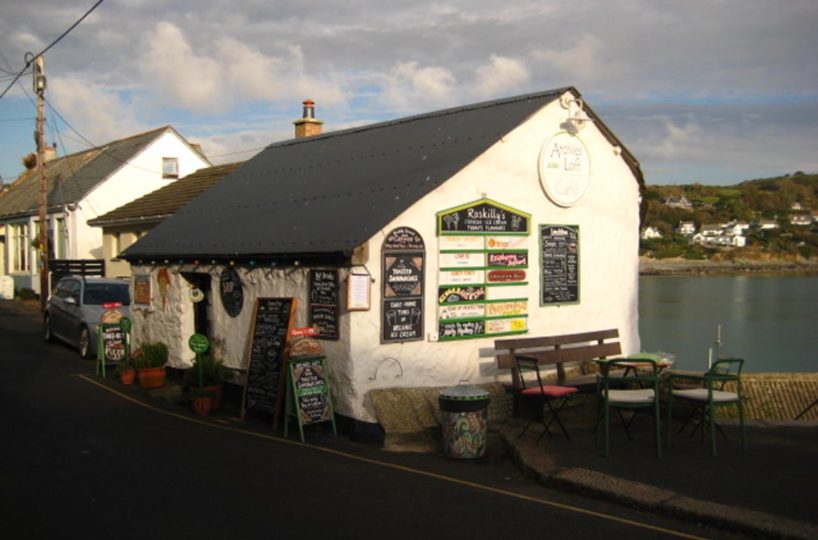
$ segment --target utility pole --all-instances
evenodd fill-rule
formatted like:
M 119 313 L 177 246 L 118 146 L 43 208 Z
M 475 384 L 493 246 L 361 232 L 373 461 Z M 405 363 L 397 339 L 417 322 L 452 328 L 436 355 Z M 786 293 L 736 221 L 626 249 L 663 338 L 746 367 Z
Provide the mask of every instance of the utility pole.
M 47 212 L 47 183 L 44 164 L 45 151 L 44 140 L 44 93 L 46 86 L 46 79 L 44 69 L 44 60 L 42 56 L 38 56 L 34 59 L 33 76 L 33 87 L 37 97 L 37 116 L 35 137 L 37 149 L 37 166 L 40 184 L 39 196 L 39 240 L 40 262 L 39 266 L 40 282 L 40 299 L 41 311 L 45 311 L 49 287 L 48 270 L 49 263 L 48 234 L 49 226 Z

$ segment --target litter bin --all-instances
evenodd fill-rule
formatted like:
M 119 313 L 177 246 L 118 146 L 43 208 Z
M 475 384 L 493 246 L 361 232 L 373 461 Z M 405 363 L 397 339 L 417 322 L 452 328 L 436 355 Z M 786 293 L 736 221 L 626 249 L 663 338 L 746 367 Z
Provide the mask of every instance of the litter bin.
M 488 407 L 490 400 L 489 393 L 481 388 L 473 385 L 461 384 L 441 391 L 439 397 L 439 404 L 442 416 L 443 452 L 448 457 L 462 459 L 473 459 L 482 457 L 485 453 L 488 421 Z

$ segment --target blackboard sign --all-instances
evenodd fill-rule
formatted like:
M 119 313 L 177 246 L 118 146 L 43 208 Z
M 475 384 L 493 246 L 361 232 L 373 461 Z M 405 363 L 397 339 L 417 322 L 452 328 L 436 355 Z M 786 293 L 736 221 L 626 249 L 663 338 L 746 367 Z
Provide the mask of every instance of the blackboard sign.
M 119 323 L 111 324 L 104 323 L 99 325 L 99 337 L 100 345 L 99 349 L 105 362 L 110 363 L 119 362 L 123 360 L 127 357 L 127 342 L 126 333 L 121 327 Z
M 412 339 L 416 339 L 423 334 L 422 317 L 422 298 L 410 298 L 398 300 L 388 299 L 384 301 L 383 341 L 404 341 Z
M 541 265 L 541 305 L 575 303 L 579 301 L 579 227 L 562 225 L 541 225 L 540 229 Z
M 482 199 L 468 204 L 438 213 L 438 231 L 439 235 L 468 233 L 487 234 L 528 234 L 530 223 L 530 215 L 516 210 L 487 199 Z
M 338 272 L 334 270 L 325 270 L 315 269 L 310 271 L 309 294 L 310 298 L 309 311 L 309 326 L 318 326 L 319 332 L 315 337 L 319 339 L 326 339 L 335 340 L 339 339 L 338 308 L 339 304 L 338 283 Z
M 422 340 L 424 336 L 423 304 L 424 292 L 424 271 L 425 253 L 423 240 L 417 232 L 407 227 L 400 227 L 390 231 L 383 244 L 383 284 L 381 336 L 382 343 Z
M 329 383 L 324 366 L 324 357 L 293 358 L 288 361 L 289 371 L 287 394 L 287 418 L 294 416 L 298 424 L 302 443 L 304 439 L 303 426 L 321 422 L 332 421 L 333 431 L 337 433 L 335 423 Z M 285 422 L 285 436 L 287 433 L 287 425 Z
M 229 316 L 234 317 L 238 316 L 242 310 L 243 302 L 243 287 L 240 277 L 235 269 L 231 267 L 227 267 L 221 274 L 220 279 L 220 296 L 224 307 Z
M 295 298 L 261 298 L 257 299 L 249 350 L 249 357 L 242 409 L 242 418 L 246 412 L 253 412 L 272 416 L 277 426 L 277 414 L 280 408 L 283 381 L 282 377 L 286 360 L 288 338 L 293 325 L 296 303 Z

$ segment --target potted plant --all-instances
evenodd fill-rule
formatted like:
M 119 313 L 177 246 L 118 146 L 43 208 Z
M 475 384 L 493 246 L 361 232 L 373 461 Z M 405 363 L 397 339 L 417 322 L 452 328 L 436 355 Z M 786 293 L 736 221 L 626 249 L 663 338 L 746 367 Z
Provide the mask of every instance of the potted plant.
M 136 369 L 129 359 L 121 360 L 115 369 L 114 373 L 123 385 L 130 385 L 135 382 L 136 374 Z
M 193 410 L 198 416 L 209 416 L 214 407 L 213 405 L 214 401 L 214 395 L 210 390 L 203 388 L 197 388 L 189 389 L 189 396 Z
M 137 376 L 140 386 L 144 388 L 155 388 L 163 386 L 166 380 L 165 366 L 168 360 L 169 354 L 168 348 L 166 344 L 160 342 L 143 344 L 141 348 L 135 351 L 132 355 L 131 360 L 137 371 Z
M 209 391 L 213 398 L 213 410 L 219 409 L 221 401 L 222 387 L 224 382 L 229 378 L 230 373 L 230 369 L 224 365 L 223 360 L 209 353 L 198 355 L 194 361 L 193 368 L 189 370 L 186 375 L 188 385 L 193 388 Z M 201 381 L 199 378 L 201 372 Z

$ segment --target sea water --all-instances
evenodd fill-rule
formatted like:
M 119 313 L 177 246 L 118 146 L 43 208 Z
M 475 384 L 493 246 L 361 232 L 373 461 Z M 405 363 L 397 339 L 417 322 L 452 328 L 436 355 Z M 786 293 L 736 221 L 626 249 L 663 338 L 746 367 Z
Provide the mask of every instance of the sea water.
M 639 314 L 642 350 L 650 352 L 662 351 L 674 355 L 677 369 L 703 370 L 707 368 L 709 355 L 715 358 L 721 352 L 721 356 L 737 356 L 745 359 L 745 372 L 818 372 L 818 276 L 760 275 L 732 275 L 725 276 L 640 276 Z

